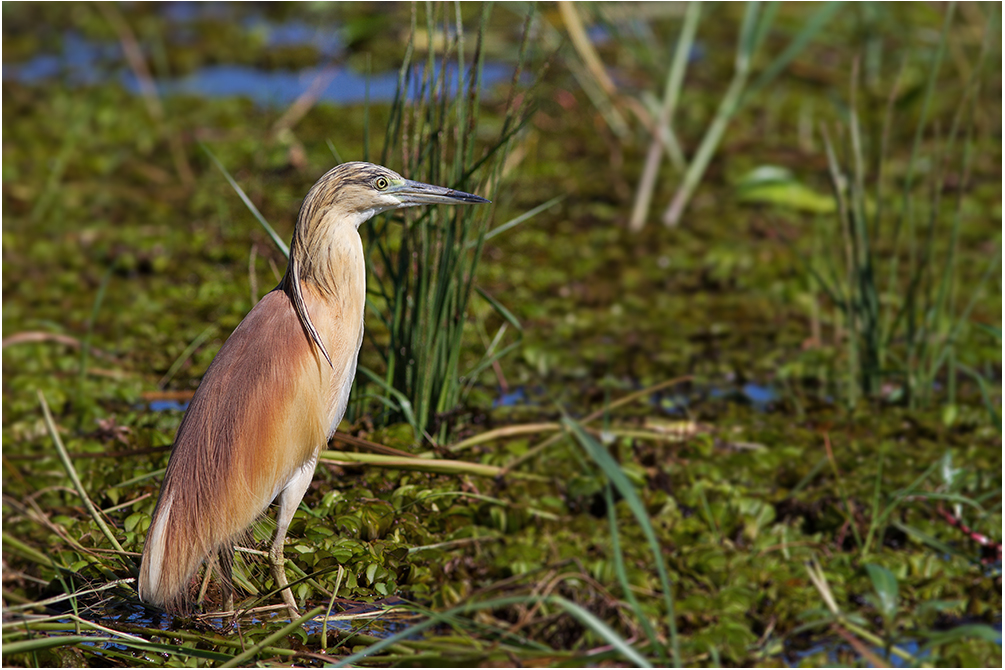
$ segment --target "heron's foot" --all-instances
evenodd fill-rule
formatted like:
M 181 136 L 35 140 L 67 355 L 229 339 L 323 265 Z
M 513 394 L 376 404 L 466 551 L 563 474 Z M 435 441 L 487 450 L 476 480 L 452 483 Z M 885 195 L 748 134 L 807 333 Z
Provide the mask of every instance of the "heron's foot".
M 288 582 L 285 570 L 285 558 L 282 553 L 281 544 L 276 552 L 277 547 L 273 547 L 272 551 L 270 551 L 270 562 L 275 582 L 277 586 L 281 588 L 281 595 L 290 615 L 292 621 L 300 617 L 299 612 L 291 590 L 288 586 Z
M 287 607 L 291 622 L 299 618 L 300 614 L 293 598 L 290 590 L 287 589 L 282 592 L 284 597 L 284 601 Z

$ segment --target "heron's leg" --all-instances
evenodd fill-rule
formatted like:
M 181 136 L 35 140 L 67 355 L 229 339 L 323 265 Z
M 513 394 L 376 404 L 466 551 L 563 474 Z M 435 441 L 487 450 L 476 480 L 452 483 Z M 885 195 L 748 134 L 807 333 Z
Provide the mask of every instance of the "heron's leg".
M 297 471 L 277 497 L 279 506 L 276 519 L 277 523 L 276 532 L 269 556 L 273 574 L 276 584 L 283 589 L 282 595 L 291 617 L 291 621 L 299 615 L 291 589 L 287 588 L 288 583 L 285 571 L 284 544 L 287 531 L 297 508 L 312 479 L 316 461 L 316 457 L 303 466 Z
M 232 543 L 228 543 L 219 549 L 218 554 L 217 568 L 221 584 L 221 588 L 223 595 L 223 610 L 229 612 L 234 610 L 233 568 L 234 552 L 234 547 Z

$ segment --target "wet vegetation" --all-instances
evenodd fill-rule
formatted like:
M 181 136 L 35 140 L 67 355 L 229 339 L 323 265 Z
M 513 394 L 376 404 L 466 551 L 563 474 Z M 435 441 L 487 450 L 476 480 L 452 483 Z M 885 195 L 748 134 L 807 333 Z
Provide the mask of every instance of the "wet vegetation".
M 1001 665 L 1001 16 L 986 4 L 632 5 L 64 5 L 4 3 L 3 12 L 3 656 L 5 665 L 749 665 Z M 363 160 L 493 198 L 492 208 L 375 220 L 361 230 L 370 255 L 367 332 L 350 410 L 323 457 L 286 540 L 287 570 L 305 617 L 286 622 L 263 554 L 274 526 L 265 518 L 236 556 L 239 620 L 217 613 L 221 596 L 214 579 L 191 584 L 201 609 L 184 618 L 144 609 L 132 584 L 171 444 L 187 401 L 228 334 L 281 276 L 296 211 L 314 180 L 339 160 Z

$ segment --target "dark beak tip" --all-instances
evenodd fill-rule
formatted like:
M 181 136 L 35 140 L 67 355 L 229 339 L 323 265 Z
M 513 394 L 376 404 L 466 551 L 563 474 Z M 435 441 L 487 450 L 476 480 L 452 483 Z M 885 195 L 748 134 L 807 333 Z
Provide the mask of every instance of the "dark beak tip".
M 450 195 L 462 204 L 482 204 L 491 203 L 491 201 L 478 195 L 457 191 L 456 191 Z

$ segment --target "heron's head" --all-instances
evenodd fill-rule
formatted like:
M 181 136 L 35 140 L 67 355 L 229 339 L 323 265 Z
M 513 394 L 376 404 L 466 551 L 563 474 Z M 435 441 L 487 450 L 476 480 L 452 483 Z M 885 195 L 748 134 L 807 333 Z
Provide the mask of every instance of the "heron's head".
M 364 162 L 347 162 L 335 167 L 319 179 L 308 194 L 301 211 L 301 220 L 311 221 L 317 215 L 326 218 L 334 216 L 357 227 L 373 216 L 388 210 L 420 205 L 439 204 L 470 204 L 490 202 L 479 196 L 447 188 L 409 180 L 386 167 Z

